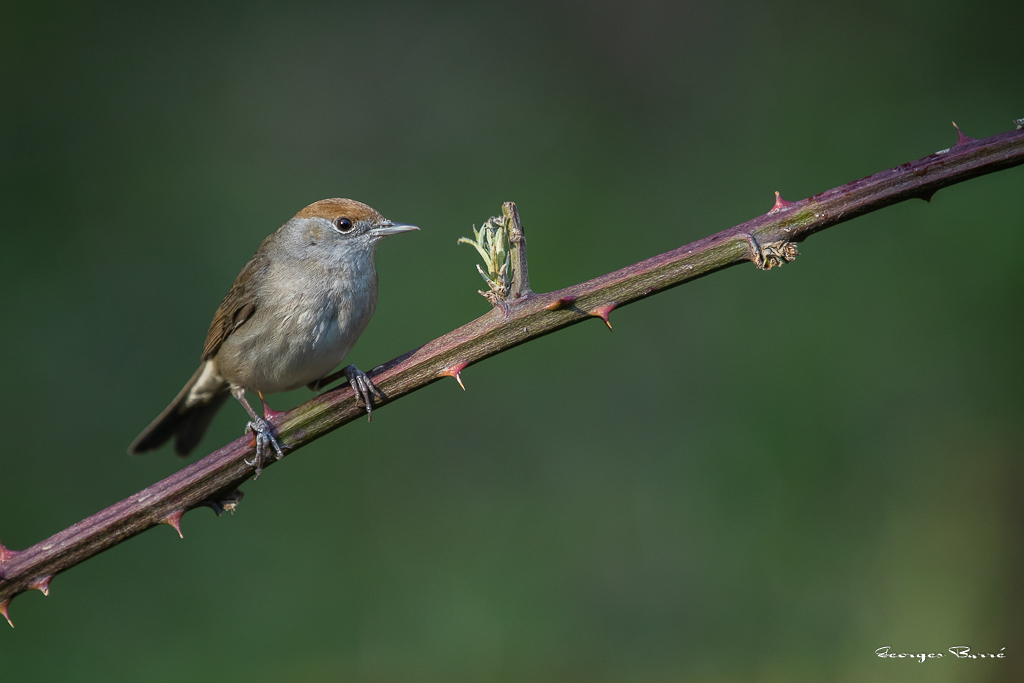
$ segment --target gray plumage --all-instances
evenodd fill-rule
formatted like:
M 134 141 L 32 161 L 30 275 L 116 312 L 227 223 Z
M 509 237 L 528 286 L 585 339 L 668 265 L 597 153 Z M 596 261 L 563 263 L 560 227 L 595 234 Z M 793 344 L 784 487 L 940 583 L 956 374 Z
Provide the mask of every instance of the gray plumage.
M 377 281 L 373 258 L 379 241 L 388 235 L 418 229 L 414 226 L 393 224 L 370 207 L 349 199 L 326 199 L 306 207 L 265 240 L 238 277 L 218 309 L 208 331 L 200 367 L 170 405 L 129 446 L 130 454 L 155 450 L 174 436 L 176 453 L 186 455 L 195 445 L 230 392 L 236 396 L 254 419 L 251 428 L 258 433 L 267 425 L 249 407 L 243 392 L 275 393 L 317 384 L 341 363 L 366 327 L 377 306 Z M 344 372 L 369 410 L 368 378 L 351 365 Z M 268 429 L 265 439 L 281 453 Z

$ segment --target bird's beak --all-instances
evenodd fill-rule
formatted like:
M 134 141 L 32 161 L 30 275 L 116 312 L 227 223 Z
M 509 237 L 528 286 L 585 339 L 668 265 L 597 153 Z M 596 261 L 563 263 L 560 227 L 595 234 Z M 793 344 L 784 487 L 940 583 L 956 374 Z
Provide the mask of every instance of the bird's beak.
M 389 221 L 385 221 L 378 226 L 373 228 L 371 231 L 374 235 L 381 238 L 392 235 L 410 231 L 419 230 L 418 226 L 407 224 L 396 224 Z

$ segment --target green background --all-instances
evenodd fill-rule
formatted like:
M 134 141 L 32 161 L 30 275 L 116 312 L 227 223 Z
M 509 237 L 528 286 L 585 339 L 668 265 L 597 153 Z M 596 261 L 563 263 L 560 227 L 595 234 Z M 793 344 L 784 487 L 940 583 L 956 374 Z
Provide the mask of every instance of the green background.
M 595 319 L 468 368 L 465 394 L 453 380 L 436 383 L 303 449 L 252 484 L 234 516 L 195 511 L 183 518 L 185 541 L 160 526 L 55 578 L 48 599 L 33 591 L 11 603 L 16 629 L 0 629 L 0 676 L 5 681 L 796 681 L 999 681 L 1024 679 L 1022 505 L 1024 169 L 1018 167 L 857 219 L 809 239 L 795 263 L 764 274 L 751 265 L 731 269 L 614 312 L 614 335 Z M 389 240 L 378 251 L 379 311 L 348 360 L 367 370 L 485 313 L 473 249 L 454 243 L 510 200 L 517 201 L 530 239 L 531 277 L 536 291 L 561 289 L 767 212 L 776 189 L 793 201 L 953 144 L 952 119 L 975 138 L 1006 131 L 1024 112 L 1020 3 L 596 3 L 562 0 L 519 4 L 3 4 L 0 8 L 0 280 L 4 308 L 0 349 L 0 541 L 23 549 L 181 468 L 170 452 L 129 458 L 125 447 L 193 373 L 212 312 L 262 238 L 309 202 L 332 196 L 353 197 L 423 231 Z M 873 652 L 886 644 L 901 652 L 943 652 L 955 644 L 1008 655 L 1004 661 L 883 661 Z M 206 452 L 242 434 L 245 414 L 231 403 L 200 445 Z M 284 410 L 311 396 L 297 392 L 270 400 Z

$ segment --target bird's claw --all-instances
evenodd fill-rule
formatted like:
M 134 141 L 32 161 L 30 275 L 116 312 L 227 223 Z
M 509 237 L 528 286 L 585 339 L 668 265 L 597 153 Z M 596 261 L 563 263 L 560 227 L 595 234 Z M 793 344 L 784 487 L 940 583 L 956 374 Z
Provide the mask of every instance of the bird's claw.
M 372 421 L 372 403 L 374 394 L 380 398 L 384 398 L 383 394 L 373 383 L 367 375 L 354 365 L 348 365 L 343 371 L 349 382 L 354 392 L 357 405 L 362 404 L 367 409 L 368 421 Z
M 256 449 L 254 460 L 244 459 L 245 464 L 255 468 L 254 480 L 258 479 L 262 471 L 263 463 L 268 444 L 274 448 L 276 460 L 280 460 L 284 455 L 280 446 L 273 435 L 270 424 L 262 418 L 257 418 L 246 425 L 246 432 L 253 432 Z

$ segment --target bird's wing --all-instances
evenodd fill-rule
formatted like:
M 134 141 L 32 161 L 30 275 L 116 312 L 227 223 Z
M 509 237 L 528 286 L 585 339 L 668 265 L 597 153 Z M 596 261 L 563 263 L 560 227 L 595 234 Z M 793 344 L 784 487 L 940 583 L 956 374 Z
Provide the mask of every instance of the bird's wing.
M 218 308 L 208 331 L 202 357 L 203 362 L 215 356 L 225 340 L 251 317 L 256 308 L 255 287 L 256 278 L 268 267 L 269 261 L 262 247 L 247 265 L 241 271 L 231 289 Z

